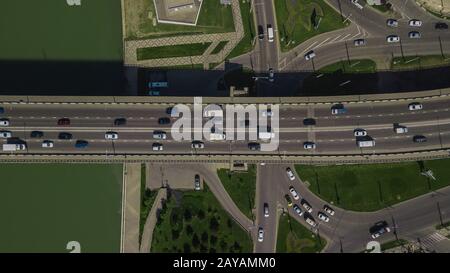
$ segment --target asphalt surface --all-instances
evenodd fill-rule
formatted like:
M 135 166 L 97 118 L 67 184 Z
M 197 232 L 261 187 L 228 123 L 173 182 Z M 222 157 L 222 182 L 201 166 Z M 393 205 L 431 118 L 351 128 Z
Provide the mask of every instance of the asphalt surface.
M 256 71 L 268 71 L 269 67 L 275 70 L 278 70 L 278 33 L 275 20 L 274 14 L 275 14 L 273 5 L 272 1 L 260 0 L 254 0 L 254 8 L 256 21 L 257 23 L 256 30 L 258 30 L 258 26 L 262 27 L 264 31 L 264 39 L 258 39 L 255 50 L 256 54 L 256 63 L 254 67 Z M 274 30 L 274 42 L 268 42 L 268 30 L 267 25 L 271 25 Z
M 326 223 L 319 220 L 317 214 L 327 203 L 309 191 L 307 187 L 299 178 L 297 173 L 295 180 L 290 181 L 286 173 L 286 168 L 289 167 L 295 171 L 294 166 L 284 165 L 274 165 L 270 166 L 259 166 L 264 176 L 260 182 L 260 188 L 270 183 L 277 184 L 275 189 L 273 185 L 258 191 L 267 191 L 265 199 L 259 198 L 258 209 L 264 201 L 274 203 L 273 199 L 268 199 L 268 194 L 277 197 L 277 203 L 289 212 L 291 216 L 313 232 L 325 237 L 328 242 L 323 251 L 328 252 L 360 252 L 364 250 L 368 242 L 373 240 L 370 235 L 369 228 L 378 221 L 386 220 L 392 231 L 374 240 L 381 243 L 394 240 L 396 231 L 398 237 L 413 240 L 423 238 L 430 234 L 433 226 L 440 223 L 441 219 L 437 207 L 438 202 L 443 223 L 450 220 L 450 186 L 384 209 L 376 212 L 369 213 L 346 211 L 329 204 L 335 211 L 334 216 L 330 216 L 330 221 Z M 296 201 L 291 197 L 292 201 L 300 206 L 303 211 L 306 211 L 301 205 L 300 200 L 306 200 L 314 209 L 310 215 L 317 223 L 317 227 L 312 227 L 305 222 L 305 214 L 300 217 L 293 211 L 292 207 L 288 207 L 284 195 L 289 193 L 289 186 L 293 186 L 301 197 Z M 273 239 L 266 236 L 264 242 L 258 250 L 268 253 L 272 246 L 268 245 L 274 243 Z M 275 224 L 264 219 L 265 234 L 275 234 Z M 257 221 L 261 221 L 261 216 L 259 212 Z M 264 192 L 259 194 L 264 197 Z

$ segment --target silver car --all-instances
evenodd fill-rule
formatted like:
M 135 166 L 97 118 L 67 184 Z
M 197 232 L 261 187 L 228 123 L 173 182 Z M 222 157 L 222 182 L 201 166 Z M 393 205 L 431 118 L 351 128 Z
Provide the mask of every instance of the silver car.
M 354 46 L 364 46 L 366 44 L 366 40 L 364 39 L 357 39 L 355 40 L 354 41 Z
M 400 41 L 400 37 L 396 35 L 389 35 L 388 37 L 387 35 L 386 41 L 389 43 L 395 43 Z
M 258 230 L 258 240 L 259 242 L 263 242 L 264 236 L 264 231 L 262 227 L 261 226 Z
M 408 37 L 412 39 L 416 39 L 421 38 L 421 34 L 417 31 L 412 31 L 408 33 Z

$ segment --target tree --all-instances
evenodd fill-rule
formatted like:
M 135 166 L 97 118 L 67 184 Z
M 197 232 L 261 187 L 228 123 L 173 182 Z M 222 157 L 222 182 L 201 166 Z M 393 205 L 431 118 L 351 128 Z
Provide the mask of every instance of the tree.
M 221 251 L 225 251 L 227 247 L 227 243 L 223 240 L 221 240 L 220 243 L 220 248 L 223 250 Z
M 209 250 L 209 253 L 216 253 L 216 249 L 211 247 Z
M 206 231 L 204 231 L 201 236 L 201 240 L 203 243 L 207 243 L 208 241 L 208 235 Z
M 198 237 L 196 233 L 193 235 L 192 241 L 192 245 L 196 248 L 199 246 L 200 242 Z
M 213 235 L 211 235 L 210 238 L 210 244 L 212 245 L 216 245 L 217 241 L 217 237 Z
M 198 212 L 198 217 L 201 221 L 202 220 L 205 218 L 205 212 L 204 211 L 200 209 Z
M 184 253 L 190 253 L 191 251 L 190 245 L 186 243 L 183 245 L 184 251 Z
M 219 223 L 215 217 L 213 216 L 210 221 L 210 230 L 215 231 L 213 232 L 217 232 L 219 227 Z
M 175 229 L 172 229 L 172 239 L 175 240 L 179 238 L 179 232 L 180 234 L 179 230 Z
M 188 224 L 188 226 L 187 224 L 185 230 L 186 228 L 186 231 L 187 235 L 190 236 L 193 234 L 193 230 L 192 226 Z
M 232 228 L 232 220 L 229 218 L 228 217 L 227 224 L 230 229 Z
M 184 218 L 186 221 L 190 221 L 192 217 L 192 215 L 189 209 L 185 209 L 184 212 Z
M 207 248 L 207 247 L 202 244 L 200 246 L 200 252 L 202 253 L 206 253 L 208 249 Z
M 311 24 L 315 29 L 317 25 L 317 13 L 315 8 L 314 8 L 311 15 L 310 20 L 311 20 Z

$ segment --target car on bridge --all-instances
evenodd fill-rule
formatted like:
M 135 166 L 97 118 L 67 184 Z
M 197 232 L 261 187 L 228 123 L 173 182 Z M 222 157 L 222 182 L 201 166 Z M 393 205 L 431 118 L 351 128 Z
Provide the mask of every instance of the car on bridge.
M 303 212 L 300 207 L 296 204 L 293 206 L 294 213 L 295 212 L 298 214 L 296 215 L 302 216 L 303 214 Z
M 412 111 L 418 110 L 422 110 L 423 109 L 423 105 L 422 104 L 417 102 L 412 102 L 414 103 L 410 103 L 408 106 L 408 109 Z
M 262 148 L 261 147 L 260 143 L 255 142 L 251 142 L 249 143 L 248 144 L 248 148 L 252 151 L 258 151 Z
M 420 32 L 416 31 L 412 31 L 408 33 L 408 37 L 412 39 L 416 39 L 421 38 L 421 36 Z
M 119 133 L 115 132 L 109 131 L 111 132 L 106 132 L 105 135 L 105 139 L 108 140 L 117 140 L 118 138 L 118 134 Z
M 368 135 L 366 130 L 361 128 L 358 128 L 354 130 L 354 136 L 357 137 L 361 137 L 366 136 Z
M 114 121 L 114 125 L 117 126 L 121 126 L 126 125 L 127 121 L 125 118 L 116 118 Z
M 153 143 L 152 146 L 152 150 L 155 151 L 162 151 L 163 149 L 163 145 L 160 143 Z
M 158 119 L 158 124 L 163 125 L 171 124 L 170 123 L 170 118 L 166 117 L 163 117 Z
M 202 141 L 192 141 L 191 146 L 191 148 L 196 149 L 203 149 L 205 145 L 204 144 Z
M 417 135 L 413 136 L 413 142 L 418 143 L 422 143 L 427 142 L 427 137 L 423 135 Z
M 272 117 L 273 115 L 273 113 L 271 109 L 269 109 L 261 111 L 261 115 L 264 117 Z
M 305 141 L 303 145 L 304 149 L 308 150 L 315 149 L 316 149 L 316 144 L 313 142 L 307 141 L 306 143 Z
M 299 200 L 300 197 L 299 196 L 297 192 L 293 186 L 290 186 L 289 188 L 289 192 L 290 192 L 294 199 L 295 200 Z
M 40 138 L 44 136 L 44 133 L 41 131 L 33 131 L 30 133 L 30 137 L 33 138 Z
M 0 138 L 10 138 L 12 137 L 12 133 L 9 131 L 0 131 Z
M 395 43 L 400 41 L 400 37 L 396 35 L 389 35 L 388 37 L 387 35 L 386 41 L 389 43 Z
M 417 19 L 411 19 L 409 22 L 409 26 L 414 27 L 418 27 L 422 26 L 422 21 Z
M 89 144 L 88 141 L 84 140 L 77 140 L 75 144 L 75 147 L 78 148 L 87 148 Z
M 373 239 L 377 238 L 386 233 L 388 233 L 391 231 L 386 221 L 380 221 L 376 223 L 369 229 L 370 234 Z
M 64 132 L 62 132 L 58 134 L 58 139 L 67 140 L 73 139 L 72 138 L 72 134 L 70 133 Z
M 331 114 L 334 115 L 343 114 L 347 113 L 347 110 L 342 103 L 340 103 L 333 105 L 331 108 Z
M 0 119 L 0 126 L 9 126 L 10 124 L 9 119 L 5 118 L 1 118 L 3 119 Z
M 70 119 L 68 118 L 62 118 L 58 120 L 57 124 L 60 126 L 69 126 L 70 124 Z
M 288 176 L 291 181 L 294 180 L 295 180 L 295 176 L 292 170 L 290 170 L 292 169 L 288 167 L 287 169 L 286 167 L 286 172 Z
M 54 142 L 50 140 L 44 140 L 42 143 L 41 147 L 44 148 L 53 148 L 54 146 Z
M 386 24 L 388 25 L 386 26 L 393 27 L 398 27 L 398 21 L 395 19 L 394 19 L 390 18 L 392 19 L 387 19 Z
M 316 123 L 315 119 L 311 118 L 305 118 L 303 121 L 303 125 L 308 126 L 312 126 L 316 125 Z
M 162 131 L 154 131 L 153 133 L 153 137 L 154 139 L 158 139 L 163 140 L 167 138 L 167 136 L 166 132 Z

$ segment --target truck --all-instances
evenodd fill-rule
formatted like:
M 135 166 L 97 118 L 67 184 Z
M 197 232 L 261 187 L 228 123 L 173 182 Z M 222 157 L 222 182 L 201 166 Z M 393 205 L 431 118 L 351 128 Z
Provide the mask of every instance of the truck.
M 3 144 L 3 151 L 21 151 L 26 149 L 26 145 L 24 144 Z
M 268 24 L 267 27 L 268 37 L 268 41 L 270 42 L 274 42 L 274 33 L 273 28 L 271 24 Z
M 372 147 L 375 146 L 375 141 L 373 140 L 357 140 L 356 143 L 357 141 L 357 146 L 360 148 L 368 147 Z

